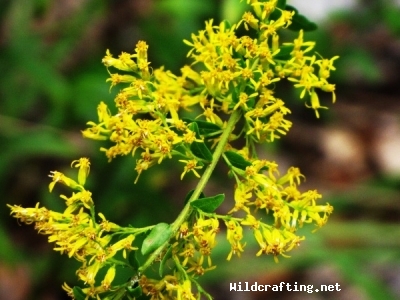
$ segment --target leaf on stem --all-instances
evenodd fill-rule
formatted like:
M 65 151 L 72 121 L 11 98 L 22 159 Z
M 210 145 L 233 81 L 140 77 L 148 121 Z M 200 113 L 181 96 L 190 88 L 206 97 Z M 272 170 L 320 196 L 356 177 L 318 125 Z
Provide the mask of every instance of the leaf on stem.
M 195 156 L 199 158 L 203 159 L 209 162 L 213 161 L 212 160 L 212 153 L 204 142 L 194 142 L 190 145 L 190 149 Z M 196 134 L 196 138 L 200 138 L 200 133 L 198 125 L 195 121 L 189 125 L 189 129 L 195 132 Z
M 138 269 L 140 265 L 136 255 L 136 251 L 130 251 L 130 252 L 128 256 L 128 262 L 131 267 L 135 270 L 139 270 Z
M 171 236 L 172 230 L 169 224 L 165 223 L 159 223 L 152 229 L 150 233 L 145 239 L 143 242 L 141 250 L 142 255 L 146 255 L 154 251 L 164 244 L 165 242 L 169 240 L 170 236 Z
M 185 198 L 184 204 L 186 205 L 187 203 L 191 197 L 194 191 L 194 188 L 193 190 L 189 191 Z M 205 198 L 205 194 L 202 192 L 201 192 L 199 197 L 198 198 L 198 199 L 203 198 Z
M 164 268 L 166 263 L 168 259 L 172 257 L 172 251 L 173 247 L 171 246 L 170 246 L 165 254 L 162 259 L 160 263 L 159 272 L 160 277 L 162 277 L 164 272 Z
M 224 154 L 231 164 L 232 166 L 240 169 L 245 170 L 246 168 L 247 167 L 252 165 L 251 162 L 247 161 L 247 160 L 237 153 L 233 151 L 226 151 Z
M 214 212 L 222 203 L 224 200 L 225 195 L 223 194 L 219 194 L 217 195 L 212 197 L 208 197 L 195 200 L 191 202 L 190 203 L 191 206 L 198 209 L 202 210 L 203 212 L 210 213 Z

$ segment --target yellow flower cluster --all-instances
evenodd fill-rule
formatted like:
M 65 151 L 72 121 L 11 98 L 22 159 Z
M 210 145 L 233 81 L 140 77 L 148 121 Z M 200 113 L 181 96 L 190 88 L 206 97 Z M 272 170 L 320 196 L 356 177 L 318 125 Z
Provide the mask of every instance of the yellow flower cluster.
M 175 260 L 183 267 L 189 266 L 186 272 L 189 273 L 193 272 L 197 276 L 204 275 L 205 272 L 216 268 L 212 264 L 211 257 L 211 253 L 216 244 L 216 235 L 219 230 L 219 222 L 217 218 L 205 218 L 201 216 L 196 216 L 194 224 L 190 225 L 188 221 L 184 221 L 176 235 L 176 241 L 173 245 L 173 255 Z
M 86 157 L 73 162 L 72 166 L 79 168 L 78 175 L 78 182 L 57 171 L 51 172 L 52 181 L 49 186 L 49 190 L 52 191 L 56 183 L 61 183 L 76 191 L 71 197 L 59 196 L 66 201 L 67 208 L 61 213 L 50 210 L 44 207 L 39 207 L 39 203 L 33 208 L 23 208 L 17 205 L 9 206 L 14 217 L 27 224 L 35 223 L 35 229 L 40 233 L 48 236 L 49 243 L 55 243 L 54 250 L 80 261 L 82 265 L 77 272 L 77 276 L 90 287 L 82 290 L 85 294 L 91 297 L 95 297 L 110 290 L 111 284 L 115 277 L 117 260 L 113 257 L 119 252 L 123 251 L 123 257 L 127 258 L 127 252 L 138 249 L 132 246 L 135 234 L 126 234 L 116 242 L 112 241 L 113 234 L 126 232 L 121 227 L 107 220 L 102 213 L 97 214 L 100 219 L 96 223 L 94 212 L 94 204 L 91 197 L 91 193 L 84 188 L 85 181 L 89 173 L 90 162 Z M 96 276 L 101 268 L 107 268 L 107 272 L 100 284 L 96 286 Z M 73 297 L 72 289 L 66 284 L 62 287 Z
M 175 275 L 168 275 L 163 278 L 159 280 L 150 279 L 143 275 L 140 279 L 139 283 L 142 288 L 145 295 L 151 296 L 150 300 L 169 299 L 190 300 L 195 300 L 200 298 L 195 296 L 192 292 L 192 286 L 191 281 L 187 279 L 182 282 L 179 282 Z
M 330 59 L 320 59 L 312 53 L 315 42 L 304 41 L 303 30 L 299 31 L 298 37 L 292 43 L 280 43 L 278 31 L 287 28 L 290 24 L 295 11 L 288 11 L 276 8 L 277 1 L 250 1 L 254 12 L 246 12 L 237 24 L 230 25 L 225 21 L 215 26 L 212 19 L 206 23 L 205 29 L 184 42 L 192 48 L 187 55 L 193 59 L 193 65 L 181 68 L 181 75 L 177 76 L 163 69 L 151 69 L 147 57 L 148 46 L 143 40 L 137 43 L 134 54 L 122 53 L 115 59 L 108 50 L 102 62 L 109 68 L 113 68 L 124 72 L 124 74 L 110 73 L 111 88 L 118 84 L 125 84 L 116 97 L 114 102 L 118 110 L 113 116 L 106 104 L 101 102 L 98 108 L 99 123 L 88 122 L 89 128 L 83 131 L 83 135 L 88 138 L 102 140 L 108 139 L 116 145 L 102 149 L 110 160 L 119 155 L 135 154 L 139 148 L 142 156 L 136 161 L 136 169 L 139 174 L 153 165 L 175 155 L 186 158 L 182 161 L 201 160 L 190 145 L 194 142 L 216 141 L 225 124 L 223 115 L 240 109 L 244 115 L 244 123 L 240 135 L 246 136 L 246 146 L 252 149 L 252 144 L 266 141 L 270 142 L 286 133 L 293 124 L 286 118 L 290 111 L 284 101 L 274 95 L 274 87 L 280 81 L 285 79 L 294 83 L 294 87 L 303 89 L 299 98 L 309 97 L 310 102 L 307 106 L 315 110 L 318 118 L 321 107 L 317 91 L 330 92 L 335 102 L 335 86 L 328 82 L 330 71 L 335 70 L 333 63 L 337 56 Z M 213 132 L 197 136 L 190 124 L 201 119 L 216 126 Z M 239 36 L 237 32 L 242 25 L 255 33 Z M 182 110 L 190 110 L 197 116 L 192 120 L 185 119 Z M 280 17 L 273 19 L 268 18 L 276 11 L 280 11 Z M 186 165 L 183 175 L 189 170 Z
M 230 220 L 226 222 L 228 230 L 227 238 L 233 248 L 228 257 L 228 261 L 233 254 L 240 256 L 244 246 L 239 243 L 243 236 L 241 225 L 248 226 L 253 229 L 255 238 L 261 249 L 257 254 L 257 256 L 263 253 L 274 255 L 274 260 L 278 260 L 278 255 L 283 255 L 297 246 L 304 237 L 296 236 L 295 231 L 305 223 L 314 223 L 318 228 L 323 226 L 327 221 L 328 217 L 333 211 L 333 207 L 329 204 L 323 205 L 317 205 L 315 201 L 322 197 L 317 191 L 312 190 L 302 193 L 297 188 L 303 176 L 298 168 L 292 167 L 280 178 L 276 163 L 263 160 L 255 160 L 244 170 L 232 167 L 237 183 L 234 196 L 235 204 L 229 213 L 234 213 L 238 211 L 244 211 L 247 216 L 239 221 Z M 272 225 L 266 224 L 256 217 L 263 212 L 267 214 L 271 213 L 274 219 Z M 267 174 L 262 171 L 268 169 Z

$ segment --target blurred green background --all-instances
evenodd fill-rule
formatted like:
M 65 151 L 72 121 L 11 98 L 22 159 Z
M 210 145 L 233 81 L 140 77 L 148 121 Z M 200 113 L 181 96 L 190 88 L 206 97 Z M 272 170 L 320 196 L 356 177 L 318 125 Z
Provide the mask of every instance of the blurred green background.
M 56 170 L 71 173 L 69 166 L 72 160 L 85 156 L 91 157 L 92 169 L 87 186 L 93 193 L 97 209 L 109 219 L 120 224 L 137 226 L 173 221 L 183 205 L 184 196 L 197 183 L 193 177 L 179 182 L 180 170 L 170 161 L 143 174 L 135 186 L 134 159 L 128 157 L 118 158 L 110 164 L 99 150 L 100 143 L 83 139 L 80 133 L 88 120 L 96 120 L 96 105 L 102 100 L 112 106 L 115 89 L 111 93 L 105 81 L 108 75 L 101 62 L 107 48 L 115 55 L 123 51 L 131 52 L 139 39 L 147 40 L 152 67 L 164 66 L 176 73 L 185 62 L 188 49 L 181 41 L 203 27 L 205 19 L 238 21 L 243 11 L 243 4 L 236 0 L 121 0 L 117 1 L 93 0 L 2 0 L 0 5 L 0 185 L 2 204 L 0 223 L 0 299 L 14 300 L 25 299 L 67 299 L 60 285 L 65 281 L 72 285 L 76 283 L 75 272 L 77 263 L 53 251 L 45 236 L 37 235 L 32 226 L 22 225 L 10 217 L 6 203 L 31 207 L 38 202 L 53 209 L 63 209 L 63 203 L 57 195 L 66 191 L 58 186 L 52 194 L 48 193 L 49 171 Z M 316 40 L 319 53 L 325 57 L 339 56 L 332 78 L 337 90 L 337 104 L 329 105 L 330 98 L 322 99 L 331 108 L 318 119 L 296 99 L 298 91 L 287 90 L 277 91 L 281 98 L 291 102 L 293 130 L 277 144 L 259 147 L 263 157 L 279 162 L 282 172 L 290 165 L 299 166 L 307 178 L 303 188 L 318 189 L 336 209 L 328 224 L 313 235 L 306 226 L 304 233 L 308 238 L 290 259 L 282 259 L 276 265 L 270 257 L 255 258 L 252 242 L 248 243 L 244 258 L 225 262 L 229 247 L 222 236 L 213 258 L 218 268 L 205 275 L 202 281 L 217 299 L 361 299 L 400 299 L 400 12 L 400 7 L 394 1 L 354 1 L 351 7 L 331 12 L 323 18 L 313 5 L 298 7 L 303 14 L 319 16 L 319 31 L 306 33 L 306 38 Z M 240 281 L 278 284 L 282 281 L 301 284 L 341 284 L 341 292 L 319 293 L 229 293 L 229 283 Z M 226 168 L 219 166 L 215 180 L 207 189 L 206 194 L 225 192 L 229 202 L 234 184 L 220 179 L 225 177 Z M 289 40 L 295 34 L 287 34 Z

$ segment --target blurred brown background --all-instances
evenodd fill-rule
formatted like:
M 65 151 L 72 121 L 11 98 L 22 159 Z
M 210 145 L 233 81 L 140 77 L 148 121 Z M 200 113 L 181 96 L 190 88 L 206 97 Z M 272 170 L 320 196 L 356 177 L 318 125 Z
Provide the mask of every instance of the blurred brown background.
M 82 139 L 80 132 L 88 120 L 96 120 L 96 104 L 102 100 L 112 104 L 116 89 L 109 93 L 109 86 L 104 82 L 108 75 L 101 62 L 107 48 L 114 54 L 132 50 L 139 39 L 145 39 L 150 46 L 150 60 L 155 67 L 163 65 L 175 72 L 186 62 L 187 47 L 181 41 L 203 27 L 206 18 L 238 20 L 243 12 L 243 4 L 237 0 L 203 1 L 171 0 L 121 0 L 117 1 L 93 0 L 2 0 L 0 4 L 0 183 L 3 207 L 0 211 L 0 299 L 14 300 L 27 299 L 67 299 L 60 286 L 65 280 L 71 285 L 77 283 L 74 273 L 79 264 L 53 252 L 45 236 L 37 235 L 32 226 L 19 225 L 10 215 L 6 203 L 32 207 L 38 202 L 54 209 L 62 209 L 63 204 L 57 196 L 59 191 L 48 194 L 49 170 L 69 171 L 69 162 L 82 156 L 91 156 L 92 169 L 88 184 L 94 195 L 97 208 L 114 222 L 139 226 L 174 220 L 186 194 L 195 185 L 195 180 L 185 179 L 183 188 L 176 190 L 180 172 L 171 161 L 142 177 L 135 186 L 134 160 L 128 157 L 117 159 L 110 164 L 98 149 L 101 144 Z M 276 265 L 270 257 L 255 258 L 250 240 L 243 258 L 225 262 L 229 248 L 223 236 L 214 254 L 218 268 L 201 279 L 216 299 L 358 299 L 400 299 L 400 29 L 400 5 L 394 1 L 352 1 L 348 7 L 327 11 L 329 1 L 322 1 L 317 5 L 310 1 L 286 2 L 297 6 L 302 14 L 318 19 L 319 31 L 306 33 L 306 38 L 317 40 L 317 51 L 325 57 L 340 56 L 331 80 L 336 83 L 337 103 L 331 106 L 329 97 L 322 102 L 331 109 L 322 111 L 320 120 L 297 99 L 298 91 L 283 89 L 276 92 L 291 105 L 294 126 L 288 135 L 277 143 L 260 147 L 264 157 L 278 161 L 283 172 L 290 165 L 297 165 L 307 177 L 304 188 L 317 188 L 336 209 L 326 226 L 313 234 L 306 228 L 307 239 L 290 259 L 282 259 Z M 304 284 L 341 284 L 341 292 L 319 293 L 229 293 L 229 282 L 276 284 L 282 282 Z M 233 184 L 220 180 L 227 172 L 222 165 L 208 192 L 224 190 L 229 200 Z M 294 38 L 294 34 L 287 34 L 288 39 Z

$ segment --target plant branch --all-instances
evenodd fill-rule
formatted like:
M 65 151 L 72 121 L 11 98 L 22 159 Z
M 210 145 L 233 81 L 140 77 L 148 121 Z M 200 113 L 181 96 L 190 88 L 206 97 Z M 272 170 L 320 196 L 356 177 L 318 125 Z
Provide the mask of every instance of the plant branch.
M 229 140 L 229 137 L 234 129 L 235 125 L 240 118 L 241 114 L 240 110 L 235 110 L 231 115 L 217 145 L 213 154 L 213 157 L 211 162 L 206 169 L 199 181 L 194 191 L 181 212 L 178 216 L 176 220 L 171 224 L 171 234 L 169 238 L 166 242 L 153 252 L 146 262 L 139 268 L 139 271 L 142 272 L 146 269 L 157 259 L 168 244 L 171 238 L 175 235 L 176 231 L 180 228 L 181 224 L 185 221 L 192 212 L 192 208 L 190 204 L 192 201 L 197 200 L 204 189 L 214 170 Z

